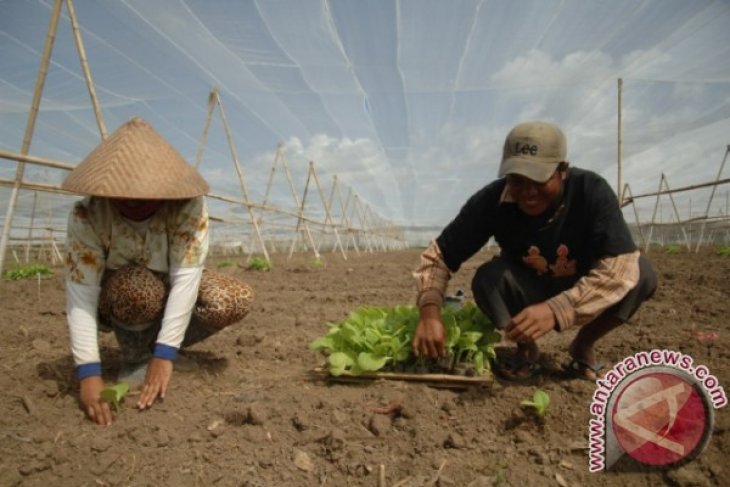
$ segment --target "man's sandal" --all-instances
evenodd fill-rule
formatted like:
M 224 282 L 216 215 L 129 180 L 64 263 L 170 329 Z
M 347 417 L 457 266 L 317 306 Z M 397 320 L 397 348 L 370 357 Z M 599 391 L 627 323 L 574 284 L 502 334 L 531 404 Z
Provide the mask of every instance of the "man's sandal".
M 542 368 L 538 362 L 523 358 L 512 357 L 512 358 L 502 360 L 503 365 L 495 367 L 495 371 L 498 376 L 505 381 L 517 383 L 531 383 L 541 374 Z
M 604 363 L 595 363 L 593 364 L 581 359 L 574 358 L 562 368 L 573 378 L 579 379 L 591 382 L 593 382 L 604 377 L 600 374 L 605 368 Z M 586 374 L 591 371 L 596 377 L 592 378 Z

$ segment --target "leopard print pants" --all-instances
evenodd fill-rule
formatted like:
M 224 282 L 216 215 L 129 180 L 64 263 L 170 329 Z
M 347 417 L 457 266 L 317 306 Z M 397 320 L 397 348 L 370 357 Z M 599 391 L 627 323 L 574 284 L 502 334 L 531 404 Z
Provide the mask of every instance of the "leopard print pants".
M 152 346 L 160 326 L 169 289 L 166 275 L 160 275 L 138 265 L 128 265 L 114 271 L 107 271 L 102 281 L 102 287 L 99 300 L 99 319 L 102 324 L 113 328 L 122 348 L 142 348 L 147 349 Z M 183 347 L 199 342 L 216 332 L 243 319 L 249 313 L 254 297 L 252 289 L 246 284 L 236 279 L 214 271 L 204 269 L 194 310 L 183 343 Z

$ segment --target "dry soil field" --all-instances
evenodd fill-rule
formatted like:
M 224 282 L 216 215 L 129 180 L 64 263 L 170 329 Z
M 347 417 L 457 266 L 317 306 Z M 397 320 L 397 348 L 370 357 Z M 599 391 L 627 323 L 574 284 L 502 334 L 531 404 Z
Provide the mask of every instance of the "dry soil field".
M 415 383 L 380 381 L 360 385 L 327 383 L 309 374 L 324 358 L 308 350 L 309 342 L 326 331 L 325 322 L 338 321 L 359 305 L 389 306 L 412 303 L 415 294 L 411 272 L 418 262 L 418 249 L 384 254 L 352 254 L 348 260 L 327 254 L 325 268 L 313 267 L 311 255 L 300 255 L 289 261 L 281 254 L 274 256 L 274 269 L 266 274 L 235 267 L 221 269 L 252 284 L 257 302 L 245 321 L 190 349 L 197 366 L 175 373 L 167 399 L 149 411 L 139 412 L 127 401 L 111 427 L 98 427 L 86 420 L 77 405 L 77 391 L 68 350 L 63 283 L 59 269 L 51 279 L 0 283 L 0 366 L 0 486 L 101 486 L 108 485 L 161 486 L 406 486 L 559 485 L 563 486 L 730 485 L 730 415 L 727 408 L 716 411 L 714 435 L 700 458 L 671 472 L 587 472 L 588 408 L 594 384 L 568 378 L 560 371 L 572 333 L 550 335 L 542 344 L 545 373 L 535 385 L 495 384 L 491 387 L 456 392 Z M 683 351 L 705 365 L 730 389 L 730 260 L 710 253 L 668 255 L 657 251 L 649 254 L 661 276 L 659 290 L 632 321 L 605 339 L 596 350 L 603 361 L 613 363 L 638 351 L 664 348 Z M 530 397 L 537 387 L 549 392 L 552 402 L 544 423 L 514 420 L 521 400 Z M 115 379 L 117 354 L 113 335 L 101 336 L 105 377 Z M 480 254 L 467 263 L 452 284 L 467 289 L 474 269 L 486 256 Z M 381 409 L 397 400 L 401 407 L 398 414 L 383 414 Z M 716 332 L 720 338 L 709 339 L 697 332 Z M 212 259 L 208 266 L 214 269 L 221 259 Z

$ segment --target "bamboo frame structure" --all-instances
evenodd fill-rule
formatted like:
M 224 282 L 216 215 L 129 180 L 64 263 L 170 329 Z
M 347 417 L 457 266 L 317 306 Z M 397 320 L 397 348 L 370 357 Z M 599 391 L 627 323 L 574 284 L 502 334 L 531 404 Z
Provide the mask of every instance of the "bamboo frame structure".
M 70 172 L 76 165 L 65 162 L 30 155 L 29 151 L 56 36 L 61 10 L 65 1 L 81 68 L 102 141 L 108 134 L 96 92 L 72 0 L 55 0 L 53 8 L 21 150 L 19 153 L 0 149 L 0 157 L 17 162 L 15 179 L 0 178 L 0 186 L 10 186 L 11 194 L 0 242 L 0 273 L 6 256 L 8 241 L 25 241 L 25 258 L 29 259 L 31 243 L 39 238 L 34 235 L 38 193 L 44 192 L 62 195 L 77 196 L 61 189 L 59 185 L 24 180 L 25 164 L 31 164 Z M 214 87 L 208 95 L 208 112 L 196 155 L 196 167 L 200 166 L 214 110 L 218 106 L 228 146 L 239 181 L 243 197 L 237 198 L 211 193 L 207 197 L 246 207 L 249 217 L 249 221 L 234 221 L 211 216 L 211 221 L 219 223 L 249 224 L 254 230 L 254 235 L 265 257 L 270 260 L 258 223 L 261 219 L 256 211 L 275 213 L 285 218 L 296 218 L 296 226 L 307 231 L 311 247 L 317 255 L 320 245 L 315 242 L 310 230 L 310 225 L 319 228 L 324 232 L 333 231 L 337 242 L 332 251 L 339 249 L 345 259 L 345 249 L 340 239 L 339 232 L 344 229 L 333 221 L 331 200 L 326 202 L 312 161 L 308 178 L 313 179 L 317 187 L 324 210 L 324 216 L 321 221 L 308 215 L 305 209 L 306 196 L 310 181 L 305 185 L 305 195 L 299 204 L 289 167 L 285 165 L 290 190 L 295 198 L 294 210 L 270 205 L 265 198 L 263 203 L 254 203 L 250 198 L 243 168 L 240 162 L 218 89 Z M 32 191 L 34 200 L 29 227 L 22 227 L 27 233 L 25 238 L 10 238 L 10 232 L 13 227 L 13 216 L 20 189 Z M 60 256 L 52 230 L 48 230 L 54 262 Z M 370 228 L 344 228 L 351 236 L 359 232 L 370 233 Z M 343 208 L 343 220 L 349 222 Z M 336 189 L 336 176 L 331 195 Z M 357 251 L 357 243 L 353 238 L 353 243 Z M 276 226 L 277 222 L 271 222 L 271 226 Z M 270 189 L 271 180 L 266 194 Z
M 56 36 L 62 6 L 65 1 L 84 77 L 102 139 L 106 137 L 106 129 L 99 106 L 78 25 L 72 0 L 55 0 L 36 82 L 31 106 L 20 153 L 21 156 L 26 156 L 29 152 L 41 101 L 46 78 Z M 19 191 L 23 183 L 26 161 L 19 161 L 16 168 L 16 174 L 5 217 L 2 235 L 0 239 L 0 274 L 4 269 L 5 256 Z
M 659 201 L 662 195 L 668 195 L 676 220 L 670 225 L 679 225 L 684 238 L 685 244 L 688 250 L 692 250 L 691 240 L 685 228 L 684 224 L 697 222 L 701 223 L 700 233 L 693 251 L 697 254 L 701 248 L 707 223 L 713 221 L 724 221 L 729 217 L 713 218 L 709 215 L 712 203 L 718 186 L 730 183 L 730 178 L 721 179 L 730 150 L 730 145 L 726 145 L 726 150 L 714 181 L 670 189 L 666 176 L 662 173 L 657 191 L 635 195 L 631 195 L 628 183 L 624 187 L 623 196 L 629 193 L 628 197 L 622 197 L 622 206 L 632 205 L 645 252 L 649 252 L 651 239 L 654 228 L 665 224 L 656 220 Z M 674 193 L 689 191 L 708 187 L 712 188 L 703 216 L 692 218 L 691 205 L 688 219 L 682 220 L 673 197 Z M 644 239 L 635 204 L 636 199 L 642 198 L 656 196 L 656 200 L 650 225 L 648 238 Z

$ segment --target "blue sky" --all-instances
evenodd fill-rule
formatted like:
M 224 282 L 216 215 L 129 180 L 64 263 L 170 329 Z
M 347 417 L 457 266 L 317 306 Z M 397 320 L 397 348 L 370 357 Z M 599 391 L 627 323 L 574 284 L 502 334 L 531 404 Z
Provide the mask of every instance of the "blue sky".
M 277 144 L 284 144 L 294 183 L 301 195 L 310 159 L 327 192 L 335 174 L 380 216 L 405 225 L 444 226 L 470 194 L 496 177 L 504 136 L 514 124 L 535 118 L 555 122 L 567 133 L 570 163 L 602 173 L 614 188 L 617 184 L 617 78 L 623 78 L 623 176 L 635 195 L 656 190 L 663 172 L 672 187 L 708 182 L 715 179 L 730 139 L 730 2 L 703 0 L 276 0 L 129 0 L 121 1 L 75 0 L 74 4 L 96 89 L 109 131 L 136 115 L 145 118 L 190 161 L 194 162 L 205 121 L 209 90 L 218 87 L 252 200 L 262 201 Z M 65 9 L 63 11 L 30 154 L 76 164 L 98 143 L 99 138 Z M 49 0 L 0 0 L 0 150 L 20 151 L 53 1 Z M 200 169 L 216 193 L 240 196 L 240 189 L 220 119 L 216 111 Z M 676 195 L 682 217 L 704 210 L 710 194 L 708 189 Z M 283 173 L 278 173 L 269 200 L 286 207 L 294 205 Z M 60 182 L 64 172 L 28 167 L 26 180 Z M 0 159 L 0 178 L 13 179 L 15 162 Z M 641 219 L 650 219 L 655 199 L 638 200 Z M 712 211 L 724 210 L 728 185 L 718 189 Z M 67 207 L 67 201 L 43 197 L 49 212 Z M 24 193 L 19 204 L 26 209 L 33 199 Z M 230 215 L 228 206 L 215 207 L 214 213 Z M 664 219 L 668 218 L 669 200 L 665 198 Z

